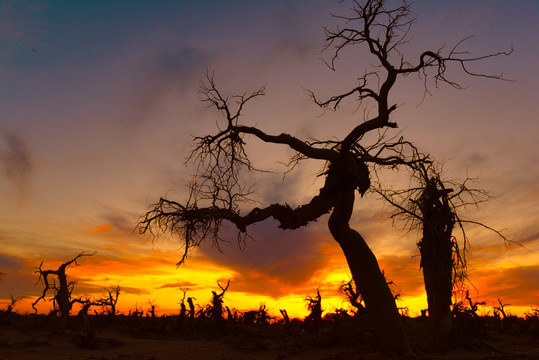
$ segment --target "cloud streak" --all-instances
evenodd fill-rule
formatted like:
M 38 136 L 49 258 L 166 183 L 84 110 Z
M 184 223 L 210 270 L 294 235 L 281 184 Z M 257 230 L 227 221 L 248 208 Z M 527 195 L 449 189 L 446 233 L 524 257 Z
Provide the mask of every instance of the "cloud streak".
M 19 201 L 23 200 L 28 189 L 28 184 L 34 170 L 33 160 L 28 147 L 21 137 L 15 134 L 8 133 L 4 133 L 3 137 L 5 144 L 5 148 L 0 151 L 0 166 L 4 177 L 8 179 L 18 191 Z
M 250 235 L 254 241 L 250 241 L 241 249 L 235 244 L 223 244 L 221 248 L 222 252 L 209 244 L 203 244 L 201 250 L 207 257 L 220 266 L 234 270 L 236 277 L 232 279 L 235 291 L 278 297 L 288 294 L 295 288 L 301 288 L 312 279 L 316 271 L 322 268 L 329 262 L 331 255 L 323 252 L 324 247 L 328 240 L 320 231 L 319 227 L 315 226 L 289 231 L 279 229 L 275 221 L 265 221 L 254 226 L 250 230 Z M 235 234 L 232 229 L 227 229 L 225 238 L 235 239 Z
M 129 69 L 125 76 L 125 83 L 120 90 L 120 102 L 123 106 L 122 122 L 132 126 L 148 121 L 158 106 L 170 96 L 184 95 L 187 89 L 193 89 L 189 93 L 196 93 L 196 87 L 204 73 L 204 69 L 208 67 L 213 56 L 197 48 L 183 46 L 170 50 L 154 50 L 145 55 L 138 55 L 142 58 Z
M 480 271 L 475 272 L 473 280 L 480 292 L 480 296 L 493 300 L 499 298 L 515 306 L 528 306 L 534 303 L 536 307 L 539 296 L 539 290 L 536 279 L 539 279 L 539 266 L 535 265 L 533 266 L 520 266 L 496 270 Z

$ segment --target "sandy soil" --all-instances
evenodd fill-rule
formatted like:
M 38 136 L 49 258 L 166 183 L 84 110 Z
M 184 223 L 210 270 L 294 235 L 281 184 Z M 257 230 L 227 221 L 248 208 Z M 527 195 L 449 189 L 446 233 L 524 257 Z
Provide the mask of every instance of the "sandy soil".
M 32 324 L 27 323 L 23 326 L 0 325 L 0 360 L 24 360 L 47 359 L 62 360 L 72 359 L 113 360 L 129 359 L 152 360 L 215 360 L 246 360 L 250 359 L 273 360 L 281 359 L 300 360 L 314 359 L 325 360 L 348 360 L 365 359 L 369 360 L 392 359 L 401 359 L 396 354 L 380 351 L 369 341 L 354 340 L 345 335 L 336 335 L 333 328 L 326 328 L 315 334 L 310 334 L 300 330 L 294 334 L 288 333 L 269 327 L 263 328 L 238 324 L 228 327 L 217 334 L 210 332 L 199 331 L 191 340 L 185 340 L 185 332 L 162 330 L 155 328 L 142 328 L 129 324 L 111 326 L 105 325 L 98 326 L 94 350 L 81 348 L 82 332 L 74 330 L 60 331 L 55 328 L 44 327 L 42 323 Z M 462 359 L 476 360 L 483 359 L 500 359 L 539 360 L 539 340 L 521 334 L 501 333 L 496 332 L 481 340 L 469 340 L 434 354 L 425 352 L 422 346 L 422 333 L 415 331 L 413 327 L 408 330 L 413 332 L 411 338 L 416 354 L 411 359 L 439 360 Z M 211 340 L 214 336 L 219 340 Z

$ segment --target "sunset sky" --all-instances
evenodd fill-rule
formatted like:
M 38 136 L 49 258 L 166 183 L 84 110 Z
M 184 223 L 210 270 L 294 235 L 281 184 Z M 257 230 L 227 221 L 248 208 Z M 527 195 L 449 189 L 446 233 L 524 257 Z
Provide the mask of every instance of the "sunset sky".
M 343 255 L 327 229 L 327 217 L 297 231 L 281 231 L 273 220 L 253 226 L 245 249 L 238 249 L 230 226 L 230 241 L 219 250 L 207 244 L 192 253 L 186 264 L 176 267 L 182 252 L 180 241 L 174 238 L 152 239 L 135 231 L 136 220 L 162 195 L 183 202 L 194 167 L 184 163 L 194 136 L 216 131 L 219 115 L 200 101 L 199 85 L 207 70 L 215 73 L 216 84 L 225 95 L 241 94 L 266 85 L 266 94 L 248 105 L 242 121 L 273 134 L 286 132 L 300 138 L 341 138 L 363 119 L 364 112 L 349 100 L 336 112 L 323 112 L 311 101 L 305 88 L 324 98 L 352 89 L 374 60 L 361 51 L 347 51 L 333 73 L 323 62 L 324 27 L 340 23 L 329 14 L 347 14 L 349 5 L 327 0 L 279 1 L 33 1 L 1 0 L 0 9 L 0 270 L 6 274 L 0 282 L 0 304 L 5 304 L 10 295 L 27 297 L 16 309 L 24 313 L 42 289 L 33 270 L 43 261 L 43 269 L 53 269 L 83 251 L 98 253 L 80 260 L 80 265 L 67 272 L 77 282 L 74 293 L 100 297 L 105 287 L 122 286 L 119 305 L 122 312 L 154 300 L 160 313 L 177 313 L 184 288 L 202 304 L 209 302 L 213 289 L 231 279 L 224 305 L 249 310 L 264 302 L 276 316 L 279 308 L 287 308 L 291 316 L 305 316 L 305 298 L 320 288 L 325 312 L 347 305 L 335 290 L 341 282 L 351 279 Z M 493 306 L 499 297 L 515 315 L 539 306 L 539 185 L 538 116 L 539 4 L 533 0 L 470 0 L 438 1 L 416 0 L 412 7 L 418 21 L 412 30 L 413 40 L 403 48 L 404 55 L 414 63 L 423 50 L 448 49 L 464 38 L 473 35 L 462 47 L 477 56 L 514 49 L 514 53 L 475 64 L 472 70 L 503 76 L 516 82 L 466 77 L 456 68 L 448 70 L 450 77 L 464 86 L 464 90 L 428 83 L 430 95 L 424 96 L 424 82 L 413 75 L 399 80 L 390 98 L 399 107 L 392 115 L 403 135 L 443 163 L 447 179 L 477 178 L 474 186 L 489 191 L 494 198 L 462 216 L 485 223 L 523 246 L 506 247 L 503 240 L 484 228 L 468 226 L 470 244 L 469 271 L 471 295 Z M 426 306 L 416 244 L 419 234 L 392 227 L 387 206 L 372 194 L 357 200 L 352 225 L 365 237 L 385 272 L 413 316 Z M 285 176 L 255 174 L 257 199 L 264 204 L 278 202 L 298 206 L 317 193 L 321 184 L 316 175 L 323 163 L 311 161 Z M 256 166 L 280 172 L 291 153 L 284 148 L 250 139 L 248 149 Z M 44 303 L 40 310 L 46 313 L 52 304 Z

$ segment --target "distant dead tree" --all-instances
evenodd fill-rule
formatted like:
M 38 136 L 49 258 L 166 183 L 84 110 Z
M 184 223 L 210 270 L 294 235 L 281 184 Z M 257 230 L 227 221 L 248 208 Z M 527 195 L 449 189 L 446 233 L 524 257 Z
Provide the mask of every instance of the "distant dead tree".
M 217 280 L 217 284 L 222 291 L 218 294 L 216 291 L 212 291 L 211 310 L 211 317 L 217 322 L 221 322 L 223 319 L 223 299 L 224 295 L 229 287 L 230 283 L 230 280 L 228 280 L 226 287 L 223 288 Z
M 122 288 L 118 285 L 110 288 L 105 288 L 105 290 L 108 293 L 97 301 L 102 308 L 104 313 L 109 316 L 113 317 L 117 314 L 116 305 Z
M 189 297 L 187 298 L 187 302 L 189 306 L 189 318 L 192 319 L 194 318 L 195 314 L 195 306 L 193 302 L 193 300 L 197 300 L 195 299 L 197 298 Z
M 256 317 L 256 321 L 255 321 L 257 325 L 266 325 L 270 323 L 271 317 L 268 313 L 267 308 L 265 304 L 260 304 L 258 311 L 257 309 Z
M 411 40 L 410 30 L 415 19 L 411 16 L 410 5 L 407 1 L 390 2 L 383 0 L 351 0 L 349 14 L 333 16 L 345 23 L 344 27 L 325 28 L 326 41 L 325 52 L 330 58 L 326 63 L 333 71 L 343 51 L 363 48 L 370 53 L 372 66 L 361 64 L 356 85 L 324 100 L 309 92 L 315 104 L 324 109 L 337 110 L 340 104 L 353 97 L 359 102 L 357 107 L 364 106 L 364 117 L 353 124 L 339 124 L 340 128 L 350 126 L 349 132 L 339 140 L 330 135 L 326 140 L 310 139 L 304 140 L 286 133 L 272 134 L 243 120 L 242 113 L 247 103 L 265 94 L 265 87 L 242 95 L 228 97 L 219 90 L 212 74 L 208 73 L 200 88 L 203 101 L 216 109 L 223 119 L 215 133 L 194 137 L 194 148 L 187 161 L 195 164 L 196 174 L 189 186 L 189 198 L 180 202 L 165 198 L 159 199 L 139 221 L 139 232 L 158 236 L 164 233 L 179 234 L 185 250 L 178 264 L 185 262 L 190 250 L 208 239 L 216 246 L 226 240 L 220 230 L 225 222 L 233 223 L 238 231 L 237 241 L 241 247 L 248 235 L 247 230 L 249 226 L 271 218 L 277 221 L 281 229 L 291 230 L 306 226 L 330 212 L 328 223 L 329 231 L 342 248 L 353 278 L 369 312 L 380 345 L 402 354 L 412 354 L 411 348 L 392 294 L 380 269 L 375 256 L 360 233 L 350 227 L 356 196 L 365 194 L 371 186 L 370 176 L 373 166 L 394 168 L 409 163 L 403 155 L 410 146 L 403 138 L 390 143 L 383 135 L 398 126 L 393 117 L 398 106 L 390 101 L 390 93 L 398 79 L 411 75 L 421 78 L 421 86 L 428 92 L 428 79 L 460 89 L 460 85 L 448 77 L 448 68 L 454 65 L 468 75 L 498 79 L 502 76 L 476 73 L 469 69 L 470 63 L 509 53 L 505 52 L 475 57 L 462 50 L 463 40 L 444 54 L 443 49 L 423 51 L 414 61 L 405 59 L 401 47 Z M 303 204 L 291 207 L 284 198 L 281 203 L 263 204 L 252 199 L 255 193 L 249 172 L 266 173 L 254 165 L 246 150 L 247 142 L 256 139 L 268 145 L 284 146 L 294 152 L 284 173 L 294 170 L 299 163 L 307 159 L 320 161 L 320 175 L 324 182 L 317 195 Z
M 322 317 L 322 308 L 321 303 L 322 299 L 318 288 L 316 297 L 307 296 L 306 300 L 307 302 L 307 308 L 310 312 L 308 316 L 304 320 L 305 324 L 310 331 L 318 332 L 320 328 Z
M 486 305 L 486 301 L 474 301 L 470 296 L 469 289 L 466 289 L 465 292 L 464 299 L 457 302 L 453 305 L 453 314 L 461 313 L 465 313 L 469 314 L 474 317 L 479 317 L 478 312 L 478 307 Z
M 77 302 L 81 307 L 78 313 L 76 314 L 79 316 L 87 316 L 87 314 L 91 306 L 94 306 L 99 305 L 97 302 L 93 301 L 90 297 L 86 296 L 80 296 L 82 297 L 72 299 L 71 301 L 71 305 L 73 305 Z
M 10 295 L 10 303 L 8 303 L 5 309 L 0 309 L 0 325 L 12 325 L 16 317 L 15 318 L 15 313 L 13 310 L 17 303 L 21 301 L 21 300 L 25 298 L 23 296 L 19 297 L 15 297 L 12 295 Z
M 186 294 L 188 289 L 183 290 L 185 289 L 180 288 L 180 289 L 183 293 L 183 296 L 180 302 L 180 308 L 181 306 L 180 314 L 180 318 L 183 319 L 185 318 L 187 313 L 187 309 L 185 304 Z
M 497 300 L 499 305 L 500 306 L 495 306 L 493 307 L 494 311 L 494 316 L 499 319 L 505 319 L 507 316 L 505 309 L 506 306 L 510 306 L 510 304 L 503 304 L 503 301 L 498 298 Z
M 10 303 L 9 303 L 4 311 L 4 313 L 8 314 L 12 313 L 14 308 L 16 304 L 25 298 L 24 296 L 16 297 L 15 297 L 12 295 L 10 295 Z
M 37 283 L 42 282 L 45 286 L 42 292 L 42 295 L 35 300 L 32 306 L 37 314 L 36 304 L 42 300 L 44 300 L 49 290 L 53 290 L 54 294 L 52 299 L 53 303 L 53 312 L 55 313 L 59 312 L 61 316 L 63 325 L 67 325 L 70 311 L 74 302 L 80 301 L 80 299 L 71 299 L 71 296 L 75 282 L 68 282 L 66 272 L 67 269 L 73 266 L 78 266 L 77 260 L 82 257 L 87 256 L 92 256 L 96 253 L 88 253 L 82 252 L 74 258 L 64 263 L 56 270 L 42 270 L 43 261 L 35 271 L 39 276 Z M 58 284 L 56 283 L 55 276 L 58 281 Z
M 90 349 L 95 349 L 97 345 L 95 337 L 96 331 L 89 318 L 88 313 L 90 307 L 95 306 L 101 305 L 90 297 L 85 295 L 78 298 L 71 299 L 71 307 L 77 302 L 81 308 L 77 314 L 76 318 L 79 325 L 80 332 L 75 332 L 75 341 L 77 342 L 77 346 Z
M 129 311 L 129 315 L 136 318 L 139 317 L 143 317 L 144 313 L 144 311 L 141 304 L 139 307 L 138 303 L 135 303 L 135 308 Z
M 271 318 L 269 315 L 265 304 L 260 304 L 258 310 L 247 311 L 243 313 L 243 323 L 250 325 L 254 324 L 259 325 L 265 325 L 269 324 Z
M 155 310 L 156 308 L 155 301 L 151 300 L 148 300 L 148 304 L 150 307 L 146 312 L 146 316 L 149 317 L 154 318 L 155 316 Z
M 290 325 L 290 319 L 286 309 L 279 309 L 280 312 L 283 317 L 283 320 L 286 326 Z
M 457 337 L 464 338 L 468 336 L 481 337 L 485 334 L 485 324 L 479 316 L 478 311 L 479 306 L 487 305 L 485 301 L 474 301 L 470 296 L 469 289 L 464 290 L 464 298 L 458 301 L 453 304 L 452 313 L 455 326 L 458 330 Z
M 188 289 L 184 289 L 180 287 L 181 292 L 182 290 L 183 296 L 179 303 L 180 305 L 180 312 L 176 320 L 175 327 L 178 331 L 179 330 L 183 329 L 185 321 L 187 314 L 187 308 L 185 302 L 186 296 Z

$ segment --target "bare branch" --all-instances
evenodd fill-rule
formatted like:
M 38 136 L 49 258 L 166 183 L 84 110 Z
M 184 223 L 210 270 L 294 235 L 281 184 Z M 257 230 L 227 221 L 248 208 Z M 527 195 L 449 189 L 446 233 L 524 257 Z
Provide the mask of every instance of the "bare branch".
M 464 73 L 471 76 L 488 78 L 506 81 L 514 81 L 504 78 L 503 73 L 497 74 L 491 74 L 472 71 L 468 66 L 472 63 L 479 62 L 491 58 L 511 55 L 513 49 L 480 56 L 468 56 L 468 52 L 460 50 L 461 45 L 471 37 L 464 38 L 453 47 L 447 55 L 442 54 L 442 48 L 436 51 L 430 50 L 424 51 L 419 57 L 417 64 L 413 65 L 403 57 L 398 48 L 410 40 L 409 32 L 415 20 L 410 14 L 410 4 L 403 0 L 403 5 L 392 8 L 387 8 L 388 2 L 384 0 L 369 0 L 365 1 L 353 1 L 348 15 L 332 15 L 346 22 L 346 27 L 341 29 L 337 26 L 334 30 L 325 27 L 326 41 L 323 51 L 330 52 L 330 61 L 325 63 L 335 71 L 335 63 L 342 51 L 346 48 L 364 45 L 377 60 L 377 64 L 372 66 L 377 71 L 369 71 L 359 78 L 359 85 L 351 90 L 331 97 L 327 100 L 320 100 L 310 91 L 311 96 L 316 104 L 324 108 L 331 107 L 334 111 L 338 107 L 342 100 L 357 93 L 359 104 L 363 99 L 371 98 L 378 104 L 379 112 L 378 116 L 386 121 L 388 106 L 388 95 L 398 75 L 407 75 L 413 73 L 418 73 L 424 77 L 425 94 L 429 93 L 427 86 L 428 69 L 433 68 L 435 72 L 432 76 L 436 85 L 440 82 L 446 83 L 458 89 L 462 89 L 462 85 L 446 77 L 447 67 L 452 63 L 458 64 Z M 385 71 L 385 78 L 378 90 L 374 91 L 374 87 L 369 86 L 368 77 L 375 75 L 378 80 L 383 77 L 382 70 Z M 400 63 L 394 64 L 390 61 L 394 58 L 398 58 Z
M 248 226 L 260 222 L 269 218 L 273 218 L 279 222 L 279 227 L 283 229 L 295 229 L 317 220 L 321 216 L 330 212 L 335 202 L 335 194 L 344 189 L 356 189 L 362 194 L 366 192 L 370 185 L 368 167 L 361 161 L 354 157 L 350 157 L 330 164 L 325 174 L 326 180 L 318 195 L 314 196 L 309 202 L 294 209 L 287 204 L 273 204 L 263 208 L 255 207 L 245 215 L 241 215 L 238 209 L 222 208 L 213 206 L 207 207 L 199 207 L 196 201 L 183 205 L 177 202 L 161 198 L 158 203 L 153 205 L 153 209 L 142 216 L 138 224 L 140 234 L 148 232 L 154 236 L 164 233 L 170 233 L 179 235 L 184 243 L 184 252 L 178 265 L 184 262 L 191 248 L 199 246 L 205 239 L 212 239 L 214 245 L 218 247 L 223 240 L 219 233 L 224 219 L 234 224 L 238 230 L 238 240 L 240 244 L 244 241 Z
M 229 287 L 230 283 L 230 278 L 227 283 L 226 287 L 223 288 L 221 284 L 220 285 L 219 280 L 217 283 L 219 287 L 222 291 L 221 295 L 219 296 L 222 297 Z
M 257 128 L 238 124 L 238 120 L 242 109 L 248 101 L 264 94 L 265 88 L 263 87 L 256 91 L 250 94 L 245 94 L 235 97 L 238 108 L 235 112 L 230 109 L 230 104 L 227 98 L 223 97 L 217 89 L 213 77 L 208 76 L 205 82 L 202 83 L 201 92 L 204 96 L 203 101 L 210 102 L 218 110 L 226 116 L 227 126 L 217 134 L 213 136 L 198 137 L 194 140 L 199 143 L 189 158 L 190 159 L 199 154 L 204 147 L 210 144 L 218 144 L 226 141 L 230 141 L 232 151 L 226 152 L 224 147 L 215 147 L 211 149 L 213 153 L 225 152 L 233 161 L 241 161 L 250 167 L 250 163 L 246 157 L 241 157 L 246 154 L 242 146 L 246 143 L 242 142 L 241 134 L 248 134 L 253 135 L 266 143 L 270 143 L 287 145 L 292 149 L 310 158 L 325 160 L 329 161 L 336 158 L 337 154 L 333 151 L 327 149 L 310 146 L 307 142 L 298 139 L 288 134 L 270 135 Z M 207 157 L 210 149 L 206 148 L 203 154 Z
M 184 252 L 181 259 L 177 265 L 182 264 L 187 257 L 190 249 L 198 246 L 206 239 L 212 239 L 215 246 L 219 247 L 219 242 L 223 241 L 219 233 L 224 219 L 232 223 L 238 228 L 238 240 L 241 244 L 247 234 L 247 226 L 260 222 L 271 217 L 275 219 L 280 223 L 279 227 L 286 229 L 293 229 L 307 225 L 309 221 L 314 221 L 320 216 L 330 211 L 333 202 L 327 191 L 322 189 L 319 195 L 315 196 L 309 203 L 294 209 L 287 205 L 273 204 L 264 208 L 255 207 L 250 212 L 243 216 L 235 209 L 226 209 L 214 207 L 200 208 L 194 204 L 185 206 L 173 201 L 162 198 L 139 222 L 139 233 L 149 232 L 155 235 L 170 232 L 180 235 L 184 243 Z

